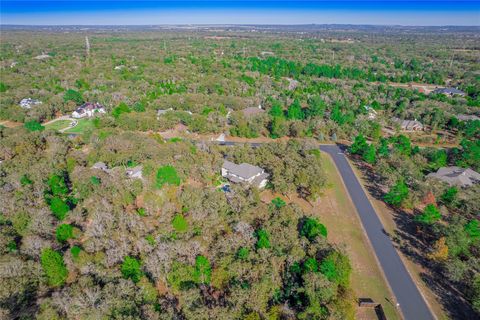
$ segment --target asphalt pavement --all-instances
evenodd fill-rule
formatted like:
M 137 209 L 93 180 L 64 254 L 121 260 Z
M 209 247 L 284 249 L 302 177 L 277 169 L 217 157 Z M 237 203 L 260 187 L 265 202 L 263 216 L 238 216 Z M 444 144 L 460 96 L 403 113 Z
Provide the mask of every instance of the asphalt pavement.
M 361 221 L 389 284 L 396 298 L 405 320 L 425 320 L 434 319 L 433 315 L 406 269 L 391 241 L 385 232 L 383 226 L 365 193 L 359 181 L 341 149 L 336 145 L 323 145 L 319 148 L 330 155 L 335 163 L 337 168 L 340 173 L 352 200 L 360 217 Z

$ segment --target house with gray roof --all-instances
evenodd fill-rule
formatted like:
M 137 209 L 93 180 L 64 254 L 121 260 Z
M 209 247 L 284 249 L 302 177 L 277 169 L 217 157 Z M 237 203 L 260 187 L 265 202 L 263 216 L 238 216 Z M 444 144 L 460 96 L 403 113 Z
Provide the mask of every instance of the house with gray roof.
M 393 118 L 392 120 L 397 123 L 399 124 L 401 130 L 404 131 L 410 131 L 408 132 L 416 131 L 420 131 L 424 130 L 424 125 L 420 122 L 415 119 L 416 120 L 401 120 L 397 118 Z
M 480 120 L 480 117 L 476 116 L 478 115 L 472 115 L 460 114 L 455 116 L 459 121 L 468 122 L 466 121 L 471 121 Z
M 432 91 L 432 93 L 437 94 L 443 94 L 448 96 L 452 96 L 456 95 L 460 96 L 464 96 L 466 95 L 465 92 L 462 91 L 456 88 L 449 87 L 447 88 L 438 88 Z
M 260 104 L 258 107 L 249 107 L 242 110 L 243 115 L 247 118 L 261 114 L 265 112 L 265 111 Z
M 480 174 L 469 168 L 462 168 L 455 166 L 449 167 L 443 167 L 439 168 L 437 172 L 428 174 L 426 178 L 433 178 L 438 179 L 447 183 L 452 186 L 467 187 L 480 182 Z
M 261 188 L 265 187 L 268 181 L 268 173 L 265 173 L 264 169 L 260 168 L 260 167 L 245 163 L 238 164 L 225 160 L 222 166 L 221 172 L 222 176 L 234 183 L 245 183 L 256 187 Z
M 129 168 L 126 170 L 126 174 L 129 178 L 138 179 L 143 179 L 143 177 L 142 173 L 143 167 L 141 166 L 135 166 L 137 167 Z

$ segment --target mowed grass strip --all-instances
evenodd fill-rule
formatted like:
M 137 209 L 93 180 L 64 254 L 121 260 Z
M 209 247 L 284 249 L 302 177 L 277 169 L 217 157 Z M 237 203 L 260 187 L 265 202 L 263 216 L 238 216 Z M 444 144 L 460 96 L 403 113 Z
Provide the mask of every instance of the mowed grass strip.
M 48 130 L 54 130 L 56 131 L 69 127 L 71 121 L 67 120 L 59 120 L 46 125 L 45 124 L 45 129 Z
M 388 319 L 400 319 L 394 306 L 390 291 L 377 264 L 376 259 L 361 225 L 360 221 L 354 206 L 344 186 L 336 167 L 331 159 L 328 155 L 322 153 L 322 157 L 326 174 L 327 174 L 329 187 L 323 196 L 315 203 L 314 210 L 318 212 L 320 221 L 325 224 L 329 232 L 329 240 L 345 248 L 351 261 L 353 270 L 351 280 L 353 289 L 357 297 L 362 298 L 371 298 L 376 302 L 381 303 Z M 360 319 L 366 317 L 361 309 L 356 316 Z
M 79 121 L 78 119 L 78 124 L 74 127 L 64 131 L 66 133 L 70 133 L 83 134 L 85 131 L 94 127 L 93 121 L 89 119 L 80 119 Z

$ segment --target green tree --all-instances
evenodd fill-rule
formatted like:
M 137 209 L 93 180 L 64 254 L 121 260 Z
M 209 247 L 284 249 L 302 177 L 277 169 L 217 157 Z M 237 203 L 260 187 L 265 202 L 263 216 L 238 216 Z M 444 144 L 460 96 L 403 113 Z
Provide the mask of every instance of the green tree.
M 362 155 L 364 152 L 368 147 L 368 146 L 367 142 L 365 138 L 361 133 L 354 138 L 354 142 L 353 143 L 350 147 L 349 149 L 352 154 L 357 154 Z
M 257 242 L 256 245 L 257 249 L 268 248 L 272 247 L 271 246 L 269 238 L 269 235 L 265 229 L 260 229 L 256 231 Z
M 250 253 L 250 250 L 246 247 L 241 247 L 237 252 L 236 257 L 241 260 L 247 260 Z
M 423 224 L 430 225 L 439 220 L 440 220 L 441 216 L 441 215 L 438 209 L 432 204 L 428 204 L 425 208 L 422 214 L 415 216 L 415 221 L 416 221 Z
M 284 116 L 283 108 L 282 107 L 280 102 L 276 100 L 274 100 L 272 104 L 272 106 L 270 110 L 269 109 L 269 114 L 273 117 L 279 117 L 283 118 Z
M 322 224 L 315 218 L 305 218 L 301 225 L 300 234 L 300 235 L 305 237 L 311 241 L 312 241 L 318 236 L 328 237 L 327 236 L 327 231 L 326 227 Z
M 393 145 L 395 150 L 399 153 L 406 156 L 410 156 L 412 151 L 411 140 L 407 137 L 404 135 L 399 135 L 394 139 L 394 143 Z
M 129 256 L 127 256 L 121 266 L 121 272 L 124 278 L 126 279 L 130 279 L 134 282 L 136 283 L 139 281 L 143 274 L 141 270 L 141 262 L 136 259 Z
M 173 166 L 169 165 L 165 165 L 167 166 L 160 167 L 157 172 L 156 179 L 156 184 L 157 188 L 161 188 L 166 184 L 178 186 L 181 182 L 181 180 L 177 173 L 176 169 Z
M 317 272 L 319 269 L 318 263 L 316 259 L 311 257 L 306 260 L 305 261 L 303 265 L 303 271 L 304 273 L 311 272 Z
M 6 92 L 8 90 L 9 86 L 2 82 L 0 82 L 0 93 Z
M 376 150 L 375 146 L 371 145 L 370 144 L 364 152 L 362 157 L 364 161 L 370 164 L 375 164 L 376 160 Z
M 82 104 L 84 101 L 84 99 L 81 93 L 72 89 L 68 89 L 64 94 L 63 98 L 65 102 L 72 101 L 73 101 L 78 104 Z
M 326 276 L 328 280 L 334 282 L 342 287 L 347 288 L 349 284 L 349 280 L 352 268 L 351 267 L 350 262 L 347 256 L 340 253 L 336 251 L 331 253 L 324 259 L 322 261 L 319 268 L 320 272 Z
M 409 190 L 403 179 L 399 179 L 396 183 L 384 197 L 385 202 L 390 205 L 398 207 L 408 198 L 409 194 Z
M 287 114 L 287 119 L 294 120 L 300 120 L 304 119 L 304 113 L 301 106 L 299 101 L 296 98 L 293 103 L 288 107 Z
M 286 205 L 285 201 L 280 198 L 281 197 L 277 197 L 275 198 L 271 201 L 271 202 L 277 210 L 278 209 L 279 209 L 285 206 Z
M 62 286 L 65 282 L 68 275 L 68 271 L 66 267 L 61 254 L 55 251 L 50 248 L 42 249 L 41 258 L 41 264 L 44 271 L 47 277 L 48 284 L 53 287 L 57 287 Z
M 59 197 L 55 196 L 50 200 L 50 208 L 52 212 L 57 219 L 62 220 L 66 217 L 67 214 L 70 209 L 69 205 L 63 200 Z
M 453 186 L 448 188 L 447 188 L 440 198 L 445 204 L 452 204 L 456 198 L 458 191 L 459 190 L 455 187 Z
M 117 119 L 119 118 L 121 114 L 128 113 L 132 112 L 131 111 L 131 110 L 127 104 L 123 102 L 121 102 L 118 106 L 113 109 L 112 113 L 113 117 L 114 117 Z
M 183 232 L 187 231 L 188 227 L 188 224 L 186 220 L 183 215 L 179 214 L 176 214 L 173 219 L 172 221 L 172 225 L 177 232 Z
M 78 258 L 81 251 L 81 248 L 80 247 L 75 245 L 76 246 L 72 246 L 70 250 L 71 253 L 74 258 Z
M 24 127 L 29 131 L 31 132 L 38 131 L 42 131 L 46 128 L 45 127 L 41 125 L 38 121 L 34 120 L 32 120 L 24 123 Z
M 466 224 L 464 229 L 468 236 L 474 240 L 480 239 L 480 222 L 477 220 L 471 220 Z
M 211 275 L 212 271 L 211 266 L 209 260 L 205 257 L 201 255 L 200 255 L 196 257 L 195 263 L 195 267 L 193 277 L 194 281 L 198 284 L 209 284 L 211 279 Z
M 388 157 L 390 152 L 389 148 L 389 144 L 388 139 L 384 138 L 380 138 L 379 144 L 377 152 L 380 157 Z
M 56 239 L 60 242 L 62 243 L 67 241 L 69 239 L 74 238 L 74 227 L 69 224 L 62 224 L 56 228 Z

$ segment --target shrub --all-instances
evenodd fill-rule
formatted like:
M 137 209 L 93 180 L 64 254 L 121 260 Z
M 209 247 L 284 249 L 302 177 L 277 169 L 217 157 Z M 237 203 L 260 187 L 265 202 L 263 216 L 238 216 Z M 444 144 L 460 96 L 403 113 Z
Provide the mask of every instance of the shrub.
M 64 96 L 63 98 L 65 102 L 72 101 L 73 101 L 78 104 L 82 104 L 84 101 L 84 99 L 81 93 L 76 91 L 72 89 L 68 89 L 64 94 Z
M 60 220 L 63 220 L 66 216 L 70 208 L 66 202 L 59 197 L 55 196 L 50 201 L 50 208 L 55 217 Z
M 178 176 L 176 169 L 173 166 L 167 165 L 166 166 L 160 167 L 157 172 L 156 180 L 156 184 L 157 188 L 162 188 L 164 184 L 175 185 L 177 186 L 180 185 L 181 180 Z
M 9 86 L 2 82 L 0 82 L 0 93 L 6 92 L 8 90 Z
M 246 260 L 248 258 L 250 251 L 247 247 L 241 247 L 238 251 L 236 255 L 237 258 L 241 260 Z
M 41 125 L 38 121 L 34 120 L 30 121 L 29 121 L 25 123 L 24 122 L 24 126 L 28 131 L 32 132 L 37 131 L 42 131 L 46 128 L 45 127 Z
M 272 247 L 271 246 L 269 239 L 269 236 L 266 230 L 262 229 L 258 229 L 256 233 L 257 241 L 256 245 L 257 249 L 268 248 Z
M 317 236 L 320 236 L 327 237 L 327 231 L 326 227 L 322 224 L 315 218 L 306 218 L 303 222 L 303 223 L 301 227 L 300 234 L 301 236 L 305 236 L 309 241 L 313 241 Z
M 130 113 L 131 111 L 127 104 L 123 102 L 121 102 L 118 106 L 113 109 L 112 114 L 114 117 L 118 119 L 119 118 L 121 114 L 126 113 Z
M 393 206 L 398 207 L 402 204 L 404 200 L 406 200 L 409 194 L 409 190 L 407 186 L 403 180 L 398 180 L 396 183 L 384 197 L 385 202 Z
M 183 215 L 179 214 L 176 214 L 173 219 L 172 221 L 172 225 L 177 232 L 183 232 L 187 231 L 188 227 L 188 224 L 186 220 Z
M 420 223 L 429 225 L 432 224 L 437 221 L 441 218 L 441 215 L 438 209 L 432 204 L 428 204 L 425 208 L 422 214 L 415 216 L 415 221 L 419 222 Z
M 143 273 L 142 272 L 140 268 L 141 268 L 141 264 L 137 259 L 127 256 L 121 266 L 121 272 L 124 278 L 129 279 L 136 283 L 139 281 Z
M 200 255 L 196 257 L 195 266 L 193 277 L 194 281 L 198 284 L 209 284 L 211 279 L 211 273 L 212 271 L 211 266 L 209 260 L 205 257 L 201 255 Z
M 313 272 L 317 272 L 318 270 L 318 263 L 316 259 L 314 258 L 309 258 L 304 262 L 303 267 L 303 269 L 304 273 Z
M 69 224 L 62 224 L 56 228 L 56 239 L 60 242 L 65 242 L 69 239 L 74 238 L 73 227 Z
M 47 277 L 48 283 L 50 286 L 55 287 L 62 286 L 65 282 L 68 275 L 68 271 L 64 263 L 63 258 L 61 254 L 49 248 L 42 250 L 41 257 L 41 264 L 44 271 Z
M 31 181 L 27 175 L 23 175 L 20 180 L 20 182 L 22 186 L 30 185 L 33 183 L 32 179 Z
M 446 204 L 451 204 L 455 199 L 458 192 L 458 189 L 455 187 L 449 187 L 441 196 L 441 200 Z
M 101 181 L 101 179 L 95 176 L 91 176 L 90 180 L 93 185 L 100 185 Z
M 351 266 L 347 256 L 335 251 L 330 254 L 321 262 L 320 267 L 320 272 L 326 276 L 328 280 L 338 284 L 344 287 L 348 287 L 351 270 Z
M 71 253 L 74 258 L 78 258 L 79 255 L 81 251 L 81 248 L 78 246 L 73 246 L 70 250 Z
M 471 220 L 466 224 L 464 229 L 468 236 L 475 240 L 478 239 L 480 239 L 480 222 L 477 220 Z
M 271 201 L 271 202 L 275 207 L 275 208 L 279 209 L 285 206 L 286 205 L 285 201 L 280 198 L 281 197 L 276 197 L 276 198 Z

